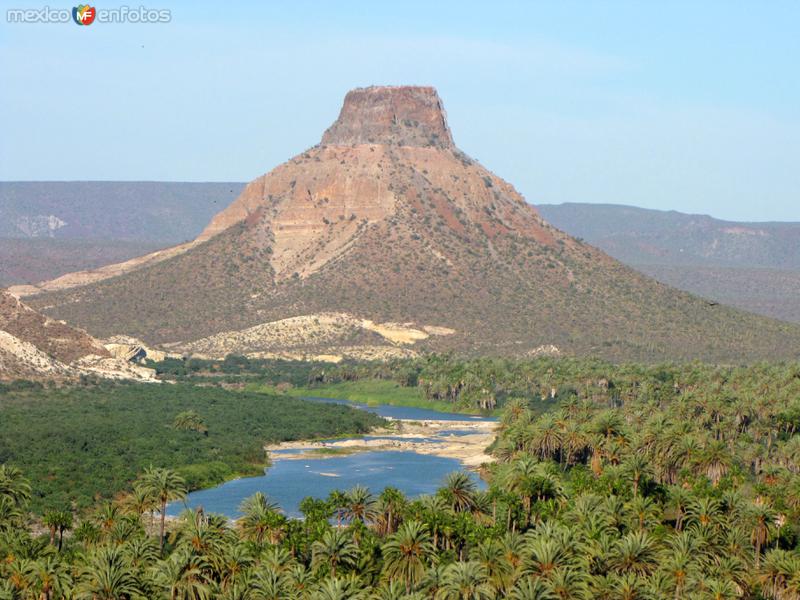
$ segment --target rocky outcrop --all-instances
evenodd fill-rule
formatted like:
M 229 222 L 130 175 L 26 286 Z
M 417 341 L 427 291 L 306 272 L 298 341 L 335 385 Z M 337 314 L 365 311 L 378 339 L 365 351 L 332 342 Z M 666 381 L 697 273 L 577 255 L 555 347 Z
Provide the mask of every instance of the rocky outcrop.
M 167 358 L 168 354 L 161 350 L 157 350 L 147 345 L 140 340 L 129 336 L 118 335 L 110 338 L 104 341 L 104 346 L 113 357 L 121 359 L 127 362 L 136 363 L 140 363 L 146 360 L 150 360 L 158 362 Z
M 83 375 L 93 375 L 106 378 L 151 381 L 155 380 L 155 374 L 153 370 L 130 365 L 128 361 L 113 357 L 102 344 L 84 331 L 69 326 L 64 322 L 51 319 L 35 311 L 7 292 L 0 290 L 0 380 L 27 379 L 73 379 Z
M 433 87 L 405 86 L 375 86 L 355 89 L 347 93 L 338 120 L 323 134 L 322 145 L 345 145 L 376 144 L 380 145 L 452 148 L 454 144 L 441 100 Z
M 70 372 L 68 367 L 45 353 L 32 344 L 22 340 L 5 331 L 0 330 L 0 380 L 52 378 L 61 378 L 68 377 Z
M 242 330 L 224 332 L 188 343 L 170 345 L 171 350 L 207 358 L 220 359 L 231 353 L 244 354 L 253 358 L 286 357 L 290 355 L 295 358 L 318 357 L 323 349 L 328 349 L 326 360 L 336 361 L 342 358 L 390 357 L 395 358 L 411 356 L 415 353 L 404 348 L 427 339 L 432 335 L 450 335 L 455 332 L 448 328 L 433 326 L 418 327 L 413 323 L 378 323 L 343 313 L 324 313 L 292 317 L 262 324 Z
M 56 360 L 67 364 L 83 356 L 91 354 L 106 357 L 111 356 L 102 345 L 85 331 L 72 327 L 63 322 L 49 318 L 35 311 L 7 292 L 0 291 L 0 329 L 19 339 L 29 343 Z
M 106 379 L 145 382 L 152 383 L 157 381 L 155 370 L 140 366 L 127 360 L 114 357 L 101 357 L 94 355 L 89 355 L 81 358 L 69 365 L 70 372 L 79 374 L 92 375 Z

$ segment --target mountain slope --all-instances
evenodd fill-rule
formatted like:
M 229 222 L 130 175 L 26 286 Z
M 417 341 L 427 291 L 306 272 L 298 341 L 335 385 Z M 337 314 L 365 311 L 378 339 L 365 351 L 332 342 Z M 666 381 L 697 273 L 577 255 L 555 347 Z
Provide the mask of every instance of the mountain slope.
M 232 205 L 217 215 L 195 241 L 86 285 L 64 284 L 60 290 L 36 295 L 29 301 L 46 312 L 82 326 L 99 336 L 121 333 L 179 348 L 209 346 L 199 340 L 224 332 L 234 342 L 240 330 L 293 317 L 335 314 L 432 333 L 412 340 L 379 339 L 362 329 L 343 328 L 338 339 L 309 336 L 302 350 L 313 351 L 380 343 L 418 348 L 512 355 L 538 352 L 554 344 L 563 353 L 596 354 L 617 359 L 709 358 L 733 361 L 769 357 L 796 357 L 800 348 L 800 328 L 741 313 L 668 288 L 620 264 L 602 252 L 553 228 L 509 185 L 460 152 L 454 144 L 439 97 L 432 88 L 377 88 L 356 89 L 348 94 L 339 118 L 323 137 L 322 143 L 250 183 Z M 253 343 L 252 332 L 275 330 L 271 325 L 248 333 L 248 351 L 269 350 Z
M 760 267 L 800 271 L 800 223 L 757 223 L 724 221 L 705 215 L 694 215 L 671 211 L 662 211 L 618 205 L 576 203 L 566 203 L 558 205 L 539 205 L 540 214 L 558 228 L 598 246 L 620 260 L 631 263 L 642 264 L 743 267 L 755 268 Z
M 538 209 L 550 222 L 572 235 L 578 236 L 638 270 L 665 283 L 719 302 L 767 316 L 800 323 L 800 223 L 754 223 L 721 221 L 707 216 L 643 209 L 630 206 L 577 204 L 541 205 Z
M 0 287 L 5 287 L 15 284 L 31 284 L 55 278 L 64 274 L 86 269 L 95 269 L 111 263 L 116 263 L 157 250 L 164 244 L 121 240 L 92 240 L 37 238 L 24 239 L 20 238 L 0 238 Z

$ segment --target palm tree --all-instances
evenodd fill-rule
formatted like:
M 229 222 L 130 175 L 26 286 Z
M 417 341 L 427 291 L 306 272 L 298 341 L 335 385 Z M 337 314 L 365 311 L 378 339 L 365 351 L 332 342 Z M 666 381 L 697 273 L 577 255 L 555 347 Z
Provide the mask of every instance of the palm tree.
M 29 482 L 23 476 L 21 470 L 13 466 L 4 464 L 0 464 L 0 498 L 7 497 L 18 507 L 22 507 L 27 504 L 31 497 L 31 488 Z
M 654 500 L 648 497 L 636 496 L 625 505 L 626 512 L 631 515 L 634 527 L 641 530 L 646 530 L 661 523 L 662 512 L 660 505 Z
M 325 532 L 320 540 L 316 541 L 312 544 L 312 568 L 319 570 L 323 565 L 330 568 L 331 577 L 336 578 L 338 567 L 350 567 L 354 565 L 358 555 L 358 549 L 346 531 L 339 529 L 333 529 Z
M 393 487 L 388 487 L 383 490 L 379 497 L 377 505 L 377 522 L 379 533 L 384 535 L 393 533 L 396 529 L 399 521 L 401 511 L 406 507 L 407 503 L 405 495 L 399 490 Z
M 637 573 L 631 572 L 616 576 L 614 581 L 615 597 L 619 600 L 639 600 L 646 597 L 643 593 L 644 591 L 643 579 Z
M 206 515 L 202 509 L 187 510 L 182 513 L 171 535 L 172 544 L 179 549 L 185 550 L 193 555 L 201 556 L 209 562 L 211 567 L 218 570 L 224 562 L 223 554 L 227 546 L 230 532 L 227 527 L 227 519 L 218 515 Z
M 165 538 L 165 530 L 166 508 L 168 502 L 176 500 L 183 500 L 186 496 L 186 490 L 185 481 L 178 474 L 171 470 L 163 468 L 157 468 L 151 467 L 146 469 L 141 478 L 142 485 L 154 499 L 158 501 L 160 516 L 160 550 L 163 555 L 163 551 Z
M 43 524 L 47 526 L 50 530 L 50 544 L 54 546 L 55 542 L 56 531 L 58 534 L 58 550 L 61 551 L 63 540 L 63 535 L 65 531 L 71 529 L 73 518 L 72 513 L 68 511 L 48 511 L 43 518 Z
M 377 502 L 367 487 L 357 485 L 345 494 L 345 502 L 343 514 L 345 518 L 352 523 L 357 520 L 363 523 L 370 522 L 374 520 L 377 514 Z
M 703 590 L 703 597 L 713 600 L 734 600 L 741 597 L 740 591 L 734 582 L 729 580 L 721 580 L 709 577 L 704 577 L 699 580 L 698 587 Z
M 72 581 L 68 565 L 62 563 L 54 556 L 51 555 L 40 558 L 31 565 L 31 573 L 33 581 L 32 587 L 37 591 L 38 595 L 41 600 L 50 600 L 55 597 L 67 597 L 71 587 Z
M 552 572 L 550 576 L 545 582 L 546 586 L 556 598 L 567 600 L 583 600 L 587 596 L 588 586 L 585 575 L 582 570 L 562 568 L 557 568 Z
M 150 512 L 150 529 L 154 529 L 154 512 L 157 508 L 157 503 L 156 499 L 152 497 L 146 488 L 142 485 L 140 481 L 134 483 L 132 491 L 128 494 L 124 496 L 120 504 L 124 511 L 139 516 Z
M 99 527 L 103 534 L 106 535 L 113 530 L 118 521 L 121 517 L 120 508 L 117 503 L 111 502 L 102 502 L 93 512 L 93 518 L 95 522 Z
M 560 428 L 550 416 L 546 416 L 539 419 L 532 429 L 532 434 L 528 446 L 528 451 L 536 455 L 542 460 L 554 457 L 561 447 L 562 443 Z
M 541 579 L 530 577 L 523 577 L 517 581 L 516 585 L 511 590 L 509 595 L 511 600 L 557 600 L 557 598 L 544 583 Z
M 271 569 L 259 569 L 249 583 L 249 586 L 257 599 L 261 600 L 282 600 L 291 597 L 291 580 L 288 574 Z
M 620 573 L 635 573 L 639 575 L 649 575 L 655 568 L 657 564 L 656 545 L 652 537 L 646 531 L 634 531 L 621 538 L 618 543 L 611 561 L 615 570 Z
M 697 553 L 692 536 L 682 534 L 675 538 L 670 538 L 670 548 L 665 550 L 661 555 L 659 561 L 659 571 L 663 573 L 670 579 L 675 599 L 678 600 L 683 597 L 688 582 L 696 577 L 700 571 Z
M 314 600 L 363 600 L 367 595 L 357 588 L 352 581 L 346 579 L 332 578 L 323 580 L 310 596 Z
M 398 578 L 403 581 L 407 594 L 421 580 L 425 573 L 428 564 L 435 551 L 431 538 L 426 526 L 417 521 L 407 521 L 401 525 L 397 533 L 393 534 L 383 546 L 382 551 L 384 559 L 384 570 L 390 581 Z
M 451 473 L 446 477 L 444 485 L 440 492 L 449 503 L 453 511 L 458 512 L 470 511 L 474 505 L 474 496 L 477 488 L 475 484 L 468 474 L 459 471 Z
M 724 442 L 713 440 L 708 443 L 698 458 L 697 457 L 698 466 L 703 473 L 709 478 L 715 487 L 728 472 L 732 463 L 732 456 L 729 448 Z
M 524 548 L 524 556 L 523 569 L 525 574 L 546 578 L 550 577 L 553 571 L 560 567 L 572 568 L 577 564 L 571 550 L 555 537 L 542 535 L 530 537 L 528 533 Z
M 343 516 L 344 518 L 345 507 L 347 500 L 347 495 L 343 492 L 339 490 L 334 490 L 329 493 L 327 502 L 336 517 L 337 523 L 337 527 L 341 527 Z
M 687 509 L 686 514 L 688 522 L 697 524 L 703 527 L 708 527 L 717 525 L 720 521 L 722 508 L 720 503 L 717 499 L 709 497 L 700 497 L 692 500 Z
M 193 553 L 187 549 L 178 549 L 165 560 L 159 563 L 156 571 L 155 580 L 161 589 L 169 596 L 170 600 L 207 600 L 212 597 L 213 587 L 213 581 L 210 575 L 210 565 L 204 557 Z
M 158 561 L 158 550 L 157 546 L 152 538 L 148 536 L 135 536 L 125 542 L 122 546 L 124 553 L 124 557 L 127 562 L 134 570 L 143 571 L 153 566 Z
M 441 586 L 436 595 L 436 600 L 491 600 L 495 595 L 494 590 L 487 580 L 487 575 L 484 568 L 480 564 L 473 561 L 456 562 L 447 566 L 443 572 Z
M 639 488 L 643 478 L 645 478 L 651 473 L 650 465 L 647 459 L 642 454 L 634 454 L 626 460 L 624 466 L 631 479 L 632 487 L 632 491 L 634 498 L 638 496 Z
M 452 517 L 451 509 L 446 500 L 439 495 L 423 495 L 417 500 L 419 508 L 416 516 L 422 521 L 426 523 L 433 537 L 432 542 L 435 549 L 438 549 L 440 540 L 444 533 L 447 523 Z
M 774 512 L 769 507 L 762 503 L 755 503 L 750 510 L 751 534 L 751 541 L 754 546 L 755 566 L 758 570 L 761 556 L 761 549 L 768 542 L 774 518 Z
M 237 525 L 246 537 L 260 546 L 264 541 L 266 535 L 271 543 L 276 544 L 280 537 L 280 533 L 285 525 L 286 520 L 284 516 L 280 514 L 278 505 L 270 501 L 261 491 L 243 501 L 240 507 L 241 516 L 237 521 Z
M 11 600 L 16 600 L 16 598 L 29 596 L 28 591 L 33 588 L 36 568 L 34 559 L 26 557 L 16 558 L 6 565 L 0 573 L 6 581 L 11 591 L 9 598 Z
M 176 417 L 173 423 L 173 428 L 180 430 L 188 430 L 195 431 L 204 435 L 208 436 L 208 429 L 204 422 L 203 418 L 194 410 L 189 410 L 179 413 Z
M 25 514 L 20 507 L 15 504 L 8 496 L 0 496 L 0 531 L 15 531 L 22 526 L 22 521 Z
M 82 545 L 84 549 L 92 547 L 99 543 L 102 537 L 99 527 L 94 522 L 86 520 L 81 522 L 74 528 L 73 537 L 74 540 Z
M 760 585 L 762 594 L 768 598 L 776 600 L 782 600 L 786 597 L 794 598 L 798 595 L 790 596 L 786 594 L 791 581 L 800 579 L 800 557 L 797 553 L 780 550 L 772 550 L 766 553 L 763 563 L 757 572 L 757 580 Z
M 477 562 L 485 568 L 489 581 L 496 590 L 504 592 L 508 590 L 512 583 L 515 568 L 510 561 L 507 560 L 504 551 L 504 547 L 498 540 L 492 539 L 485 539 L 472 549 L 470 553 L 470 560 Z
M 74 597 L 78 599 L 95 600 L 126 600 L 140 596 L 143 592 L 140 587 L 138 582 L 125 558 L 123 549 L 119 546 L 101 546 L 90 555 L 87 563 L 80 573 L 78 583 L 75 588 Z
M 515 461 L 511 466 L 506 475 L 504 482 L 506 489 L 512 491 L 521 497 L 525 513 L 525 526 L 530 522 L 532 503 L 536 490 L 535 480 L 538 472 L 538 462 L 533 458 L 529 456 L 525 456 Z
M 618 586 L 619 576 L 614 573 L 604 573 L 590 576 L 586 583 L 586 598 L 590 598 L 593 600 L 619 600 L 618 595 Z

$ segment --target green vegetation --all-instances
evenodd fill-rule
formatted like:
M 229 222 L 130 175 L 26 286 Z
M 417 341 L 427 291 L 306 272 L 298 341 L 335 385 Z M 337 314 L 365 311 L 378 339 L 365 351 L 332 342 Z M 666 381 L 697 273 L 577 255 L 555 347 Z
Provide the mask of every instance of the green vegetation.
M 613 370 L 621 373 L 638 370 L 643 373 L 669 367 L 617 366 L 601 361 L 543 358 L 524 360 L 485 358 L 466 360 L 447 355 L 427 355 L 420 358 L 393 361 L 388 363 L 345 363 L 334 366 L 317 367 L 310 372 L 308 385 L 297 389 L 291 389 L 288 393 L 305 396 L 327 396 L 360 401 L 423 407 L 437 410 L 473 413 L 496 413 L 508 400 L 521 398 L 532 401 L 531 409 L 541 413 L 550 410 L 564 398 L 574 394 L 573 382 L 582 380 L 586 376 L 600 378 Z
M 723 368 L 701 365 L 648 367 L 572 361 L 523 361 L 504 377 L 505 386 L 525 372 L 529 395 L 506 399 L 493 452 L 496 462 L 485 469 L 490 489 L 479 492 L 463 472 L 450 475 L 436 494 L 412 500 L 390 487 L 377 494 L 360 486 L 319 499 L 309 497 L 300 504 L 305 520 L 289 520 L 261 493 L 245 501 L 242 518 L 232 525 L 221 517 L 188 511 L 163 534 L 154 515 L 163 513 L 164 501 L 186 492 L 180 473 L 158 467 L 143 472 L 127 494 L 79 515 L 47 513 L 42 536 L 29 534 L 27 511 L 31 488 L 15 467 L 0 466 L 0 596 L 4 598 L 271 598 L 307 600 L 539 599 L 618 600 L 797 600 L 800 588 L 800 364 Z M 543 390 L 559 397 L 557 410 L 540 413 Z M 196 404 L 213 437 L 215 420 Z
M 46 507 L 60 510 L 87 506 L 96 497 L 110 497 L 127 488 L 137 475 L 150 465 L 170 467 L 178 472 L 192 489 L 210 486 L 239 475 L 258 475 L 266 464 L 264 444 L 282 441 L 363 433 L 383 422 L 374 415 L 336 405 L 311 404 L 298 399 L 227 391 L 219 388 L 176 385 L 108 385 L 53 389 L 16 384 L 0 388 L 0 462 L 20 467 L 34 483 L 33 509 L 40 510 Z
M 255 381 L 273 385 L 281 384 L 302 385 L 306 383 L 313 372 L 318 369 L 323 369 L 329 364 L 301 361 L 251 359 L 244 356 L 231 354 L 220 361 L 192 358 L 185 360 L 177 358 L 169 358 L 158 362 L 148 361 L 146 366 L 154 369 L 161 378 L 178 381 L 232 383 Z
M 363 451 L 363 448 L 354 448 L 346 447 L 342 448 L 326 447 L 314 448 L 306 451 L 308 454 L 324 456 L 343 456 L 353 454 L 353 453 Z
M 424 399 L 418 389 L 405 387 L 393 381 L 370 379 L 371 380 L 347 381 L 288 389 L 287 393 L 294 396 L 311 396 L 342 399 L 358 402 L 370 405 L 387 404 L 402 406 L 424 406 L 437 409 Z M 446 405 L 442 403 L 439 407 L 443 410 L 447 410 Z
M 426 398 L 421 389 L 414 387 L 406 387 L 391 381 L 371 379 L 356 381 L 350 381 L 292 388 L 286 390 L 286 394 L 297 397 L 317 397 L 343 399 L 372 406 L 381 404 L 399 406 L 425 408 L 445 412 L 463 412 L 467 414 L 476 414 L 480 412 L 478 409 Z

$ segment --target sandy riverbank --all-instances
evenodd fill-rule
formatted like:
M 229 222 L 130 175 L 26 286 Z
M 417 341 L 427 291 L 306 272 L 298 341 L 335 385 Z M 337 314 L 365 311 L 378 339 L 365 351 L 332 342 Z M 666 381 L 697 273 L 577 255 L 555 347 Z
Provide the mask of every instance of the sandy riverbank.
M 319 442 L 300 441 L 284 443 L 265 447 L 273 460 L 294 460 L 310 458 L 324 458 L 326 449 L 332 453 L 328 456 L 337 456 L 336 451 L 409 451 L 425 454 L 458 459 L 466 467 L 476 468 L 483 463 L 491 462 L 495 459 L 484 451 L 494 440 L 496 423 L 484 421 L 453 421 L 431 420 L 419 421 L 393 420 L 391 427 L 379 429 L 370 433 L 370 439 L 350 439 Z M 296 452 L 276 454 L 274 450 L 296 450 Z

